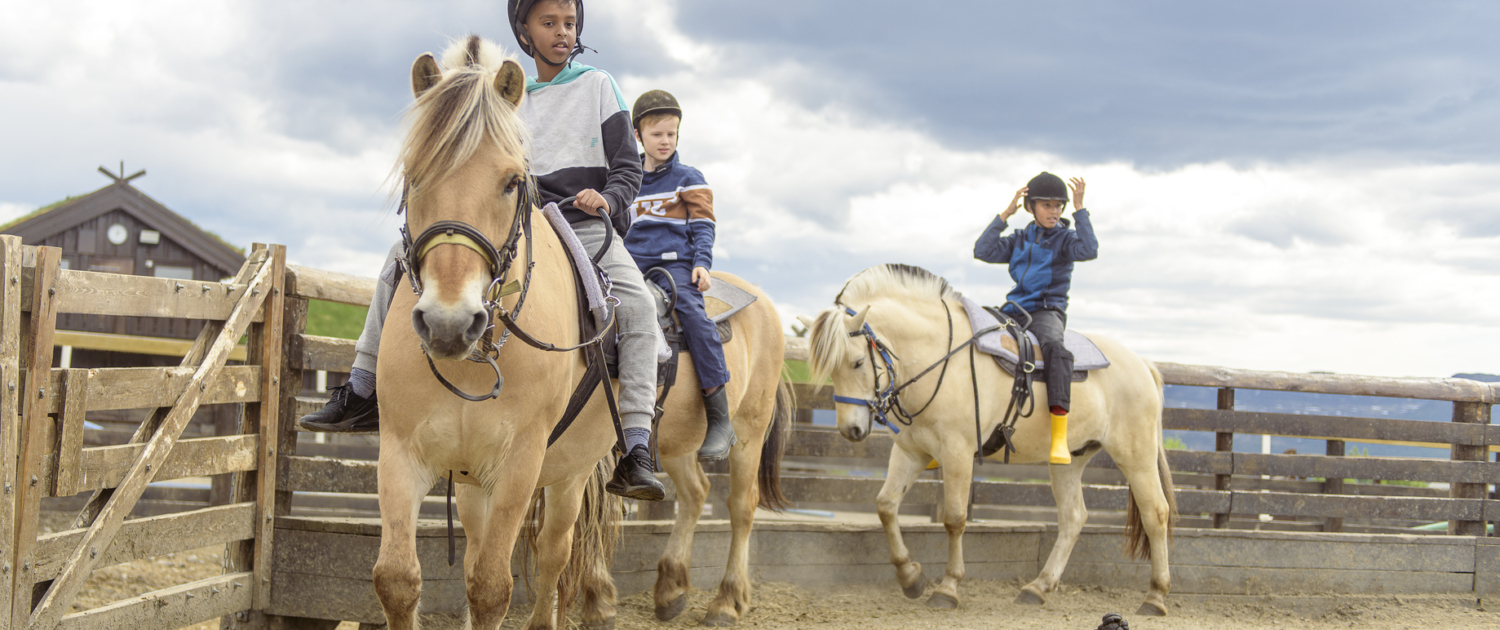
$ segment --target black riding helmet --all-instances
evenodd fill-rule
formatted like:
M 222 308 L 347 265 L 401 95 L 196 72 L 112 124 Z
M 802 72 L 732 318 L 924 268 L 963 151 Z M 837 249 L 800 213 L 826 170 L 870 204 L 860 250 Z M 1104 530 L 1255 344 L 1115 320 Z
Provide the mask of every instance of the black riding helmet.
M 680 106 L 673 95 L 663 90 L 658 89 L 646 92 L 636 99 L 632 109 L 632 128 L 639 129 L 640 120 L 646 115 L 654 113 L 670 113 L 681 119 L 682 113 Z
M 567 64 L 555 64 L 543 57 L 536 56 L 523 33 L 523 24 L 533 6 L 539 2 L 556 0 L 508 0 L 508 18 L 514 35 L 520 48 L 525 54 L 550 65 L 558 66 Z M 584 47 L 581 42 L 581 35 L 584 25 L 584 5 L 583 0 L 563 0 L 571 2 L 576 9 L 577 15 L 575 47 L 568 58 L 569 62 L 584 51 Z
M 1062 200 L 1065 205 L 1068 200 L 1068 192 L 1066 186 L 1061 178 L 1053 174 L 1044 171 L 1030 180 L 1027 184 L 1027 192 L 1025 200 L 1026 206 L 1029 210 L 1031 202 L 1038 200 Z

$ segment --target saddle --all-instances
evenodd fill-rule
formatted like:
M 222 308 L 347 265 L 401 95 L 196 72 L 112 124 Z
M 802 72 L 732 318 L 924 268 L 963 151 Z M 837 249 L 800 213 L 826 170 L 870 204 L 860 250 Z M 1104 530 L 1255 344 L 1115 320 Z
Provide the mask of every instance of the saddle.
M 1079 382 L 1087 380 L 1088 372 L 1110 366 L 1110 361 L 1096 345 L 1085 336 L 1072 330 L 1066 330 L 1064 334 L 1064 345 L 1074 356 L 1075 363 L 1071 381 Z M 1006 373 L 1015 376 L 1017 363 L 1026 363 L 1020 360 L 1021 347 L 1016 338 L 1003 331 L 994 331 L 979 338 L 975 345 L 978 351 L 992 356 Z M 998 325 L 1002 318 L 1011 319 L 1008 315 L 1000 312 L 998 308 L 981 306 L 961 294 L 959 298 L 969 316 L 973 333 Z M 1034 371 L 1038 375 L 1045 374 L 1045 363 L 1039 356 L 1030 361 L 1035 367 Z M 1035 337 L 1029 331 L 1025 333 L 1031 347 L 1039 346 Z

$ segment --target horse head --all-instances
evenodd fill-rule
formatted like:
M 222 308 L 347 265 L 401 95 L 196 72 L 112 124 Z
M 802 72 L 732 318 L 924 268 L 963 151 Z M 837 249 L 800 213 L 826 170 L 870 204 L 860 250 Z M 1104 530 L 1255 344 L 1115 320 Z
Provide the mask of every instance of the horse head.
M 840 432 L 846 439 L 857 442 L 869 436 L 872 431 L 873 414 L 871 405 L 846 401 L 874 401 L 879 388 L 879 360 L 864 333 L 867 319 L 871 309 L 868 305 L 850 316 L 843 306 L 823 311 L 814 321 L 799 316 L 799 320 L 809 332 L 810 364 L 813 383 L 821 383 L 831 378 L 836 399 L 837 426 Z
M 525 75 L 517 62 L 507 58 L 494 43 L 472 36 L 449 47 L 441 65 L 429 53 L 418 57 L 410 69 L 415 101 L 408 114 L 409 125 L 398 166 L 404 176 L 407 250 L 405 263 L 420 297 L 412 312 L 412 325 L 432 359 L 461 359 L 469 355 L 490 325 L 490 307 L 496 283 L 509 263 L 504 251 L 514 238 L 516 222 L 531 208 L 527 192 L 531 187 L 524 148 L 525 130 L 516 112 L 525 92 Z

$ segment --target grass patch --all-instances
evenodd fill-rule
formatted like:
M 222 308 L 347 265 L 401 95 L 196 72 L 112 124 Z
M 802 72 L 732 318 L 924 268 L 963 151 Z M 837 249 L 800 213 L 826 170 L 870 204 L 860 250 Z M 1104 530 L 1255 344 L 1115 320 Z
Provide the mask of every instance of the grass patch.
M 357 339 L 362 331 L 368 309 L 364 307 L 310 299 L 308 309 L 307 334 L 346 339 Z

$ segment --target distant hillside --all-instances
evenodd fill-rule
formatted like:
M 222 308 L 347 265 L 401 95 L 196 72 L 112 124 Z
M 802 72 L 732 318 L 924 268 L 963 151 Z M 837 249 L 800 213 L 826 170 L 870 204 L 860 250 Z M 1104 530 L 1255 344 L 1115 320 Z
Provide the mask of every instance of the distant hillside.
M 1331 416 L 1385 418 L 1446 422 L 1452 420 L 1452 404 L 1448 402 L 1363 396 L 1355 396 L 1251 390 L 1239 389 L 1236 393 L 1236 410 Z M 1216 405 L 1216 388 L 1166 385 L 1166 406 L 1170 408 L 1214 409 Z M 1361 452 L 1380 456 L 1449 458 L 1448 449 L 1443 449 L 1388 445 L 1359 445 Z M 1321 454 L 1325 452 L 1325 443 L 1321 440 L 1272 437 L 1271 453 L 1282 453 L 1289 449 L 1306 454 Z M 1166 435 L 1179 437 L 1192 450 L 1213 450 L 1215 439 L 1212 433 L 1177 431 L 1166 431 Z M 1261 452 L 1262 443 L 1259 435 L 1236 436 L 1234 451 L 1239 452 Z M 1488 374 L 1457 374 L 1453 377 L 1486 382 L 1500 382 L 1500 376 Z

